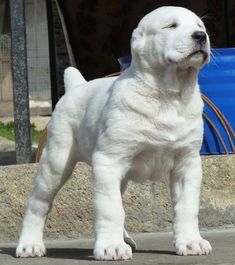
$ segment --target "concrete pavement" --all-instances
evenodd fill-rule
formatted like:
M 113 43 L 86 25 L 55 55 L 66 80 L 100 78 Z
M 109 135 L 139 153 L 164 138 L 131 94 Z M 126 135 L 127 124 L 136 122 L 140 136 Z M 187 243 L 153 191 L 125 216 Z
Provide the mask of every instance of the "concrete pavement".
M 162 264 L 235 264 L 235 229 L 229 229 L 225 230 L 216 230 L 203 233 L 203 236 L 211 242 L 213 249 L 213 253 L 208 256 L 192 256 L 184 257 L 176 256 L 171 241 L 172 233 L 148 233 L 134 234 L 133 237 L 137 242 L 138 248 L 133 255 L 133 259 L 129 261 L 120 261 L 114 263 L 129 265 L 133 264 L 137 265 Z M 93 240 L 89 239 L 78 239 L 80 240 L 50 241 L 46 241 L 47 251 L 47 257 L 40 258 L 18 259 L 14 257 L 15 253 L 15 243 L 8 243 L 0 242 L 0 264 L 3 265 L 53 265 L 68 265 L 79 264 L 83 265 L 96 264 L 110 264 L 110 262 L 96 261 L 93 260 L 92 253 Z

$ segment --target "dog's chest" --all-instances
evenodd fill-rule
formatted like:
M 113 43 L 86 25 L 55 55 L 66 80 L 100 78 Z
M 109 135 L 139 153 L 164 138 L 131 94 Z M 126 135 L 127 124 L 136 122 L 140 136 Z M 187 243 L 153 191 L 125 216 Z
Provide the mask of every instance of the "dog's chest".
M 197 143 L 200 145 L 202 134 L 202 127 L 200 115 L 190 117 L 188 113 L 182 114 L 173 109 L 168 108 L 167 112 L 161 111 L 153 118 L 139 124 L 137 135 L 135 139 L 139 139 L 137 154 L 133 159 L 130 172 L 129 171 L 128 177 L 134 181 L 141 182 L 147 179 L 155 180 L 160 178 L 169 176 L 174 164 L 174 160 L 182 150 L 186 149 L 191 145 Z
M 160 148 L 156 151 L 154 150 L 144 151 L 139 154 L 133 159 L 130 171 L 129 170 L 128 178 L 136 182 L 143 182 L 147 180 L 156 180 L 167 177 L 169 176 L 174 164 L 174 153 L 172 153 L 170 149 Z
M 152 147 L 168 147 L 169 145 L 172 147 L 188 140 L 190 141 L 192 131 L 199 129 L 198 124 L 199 120 L 199 116 L 189 112 L 178 111 L 178 109 L 173 106 L 167 106 L 169 107 L 164 107 L 147 119 L 138 125 L 138 129 L 137 134 L 142 135 L 143 141 L 147 144 L 152 145 Z

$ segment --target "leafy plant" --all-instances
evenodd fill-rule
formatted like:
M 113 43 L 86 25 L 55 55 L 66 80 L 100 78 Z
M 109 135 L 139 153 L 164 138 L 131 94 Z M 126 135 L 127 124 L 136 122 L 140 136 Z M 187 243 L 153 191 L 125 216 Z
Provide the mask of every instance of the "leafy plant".
M 9 140 L 14 141 L 15 139 L 14 123 L 13 121 L 6 123 L 4 123 L 0 121 L 0 136 L 1 136 Z M 35 125 L 33 122 L 30 126 L 31 134 L 31 142 L 34 143 L 38 143 L 40 136 L 42 132 L 42 131 L 37 130 Z

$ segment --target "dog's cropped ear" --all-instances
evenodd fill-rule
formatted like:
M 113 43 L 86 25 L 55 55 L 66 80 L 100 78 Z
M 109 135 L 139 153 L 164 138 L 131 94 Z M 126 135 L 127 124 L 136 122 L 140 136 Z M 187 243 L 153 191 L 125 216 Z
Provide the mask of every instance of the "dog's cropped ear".
M 131 41 L 131 47 L 134 52 L 140 52 L 141 49 L 144 45 L 145 38 L 144 37 L 144 32 L 142 28 L 138 27 L 133 31 Z

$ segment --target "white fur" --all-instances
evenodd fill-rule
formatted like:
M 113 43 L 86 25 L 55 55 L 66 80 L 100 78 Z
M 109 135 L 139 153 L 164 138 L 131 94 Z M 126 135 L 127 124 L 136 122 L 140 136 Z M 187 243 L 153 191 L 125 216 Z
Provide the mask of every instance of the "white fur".
M 135 246 L 135 242 L 130 238 L 124 229 L 124 213 L 121 195 L 124 191 L 129 180 L 141 182 L 148 179 L 155 180 L 170 177 L 170 184 L 174 215 L 173 227 L 174 231 L 174 243 L 178 255 L 195 255 L 208 254 L 212 251 L 210 244 L 200 236 L 198 225 L 199 196 L 202 174 L 199 151 L 203 135 L 202 112 L 203 106 L 197 81 L 198 70 L 210 59 L 210 45 L 208 35 L 205 43 L 199 44 L 191 35 L 197 31 L 206 31 L 202 21 L 191 11 L 178 7 L 162 7 L 145 16 L 134 31 L 131 39 L 132 62 L 130 67 L 118 77 L 104 78 L 86 82 L 76 69 L 69 67 L 65 72 L 66 93 L 57 104 L 48 128 L 48 139 L 38 167 L 35 187 L 30 197 L 23 224 L 22 232 L 16 252 L 16 257 L 43 256 L 46 252 L 43 242 L 43 230 L 45 221 L 55 195 L 71 174 L 76 161 L 84 161 L 92 165 L 95 215 L 95 234 L 96 240 L 94 250 L 95 259 L 107 260 L 128 259 L 132 258 L 131 246 Z M 199 50 L 203 51 L 193 55 L 192 53 Z

